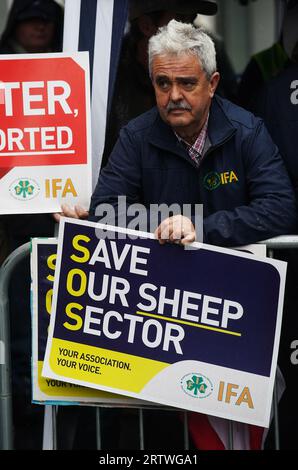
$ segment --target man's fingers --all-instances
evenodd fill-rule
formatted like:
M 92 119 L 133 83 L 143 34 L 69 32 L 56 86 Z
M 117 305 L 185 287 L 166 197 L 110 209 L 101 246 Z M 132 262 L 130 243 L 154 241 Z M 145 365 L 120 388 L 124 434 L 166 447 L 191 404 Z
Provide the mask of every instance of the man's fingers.
M 186 245 L 194 242 L 196 238 L 195 230 L 191 220 L 181 216 L 175 216 L 165 219 L 159 226 L 155 232 L 155 236 L 159 241 L 160 244 L 164 244 L 168 242 L 184 245 Z
M 165 219 L 157 228 L 154 233 L 155 236 L 159 241 L 162 244 L 167 243 L 165 242 L 169 239 L 171 227 L 170 226 L 170 219 L 168 218 L 169 219 Z
M 176 229 L 175 229 L 170 233 L 169 240 L 169 241 L 173 242 L 177 242 L 177 241 L 181 240 L 181 239 L 183 236 L 181 231 Z
M 85 210 L 85 209 L 80 206 L 76 205 L 74 209 L 75 209 L 75 212 L 77 216 L 77 218 L 82 219 L 87 219 L 89 215 L 89 212 Z
M 63 216 L 71 218 L 79 218 L 77 213 L 76 209 L 71 207 L 66 204 L 63 204 L 61 207 L 63 212 Z
M 166 242 L 171 240 L 171 238 L 173 231 L 173 227 L 171 223 L 169 222 L 170 223 L 165 223 L 161 228 L 160 236 L 159 240 L 163 243 L 167 243 Z
M 158 239 L 160 244 L 165 244 L 169 239 L 169 227 L 164 227 L 164 229 L 160 231 L 160 234 Z
M 170 223 L 171 223 L 169 218 L 168 218 L 161 222 L 161 223 L 157 229 L 156 230 L 157 234 L 157 238 L 160 238 L 164 232 L 168 231 L 169 232 L 170 227 Z
M 193 233 L 190 233 L 184 237 L 182 238 L 181 243 L 184 246 L 190 244 L 194 242 L 196 238 L 195 233 L 191 232 Z
M 61 213 L 54 213 L 53 216 L 56 222 L 60 222 L 61 218 L 61 217 L 65 217 L 79 219 L 87 219 L 89 215 L 89 212 L 85 210 L 85 209 L 78 205 L 73 208 L 72 208 L 66 204 L 62 204 L 61 209 Z
M 54 219 L 58 224 L 60 222 L 62 214 L 60 213 L 54 213 L 52 214 Z

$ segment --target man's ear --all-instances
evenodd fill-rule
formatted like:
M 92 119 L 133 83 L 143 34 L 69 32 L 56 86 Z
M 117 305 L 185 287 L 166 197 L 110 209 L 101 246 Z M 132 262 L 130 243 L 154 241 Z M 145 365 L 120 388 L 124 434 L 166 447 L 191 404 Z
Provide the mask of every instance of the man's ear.
M 153 22 L 149 15 L 142 15 L 137 19 L 137 23 L 140 31 L 145 37 L 149 39 L 150 38 L 157 32 L 157 27 Z
M 211 77 L 209 84 L 210 90 L 210 96 L 212 99 L 216 91 L 218 84 L 220 80 L 220 75 L 218 72 L 214 72 L 212 76 Z

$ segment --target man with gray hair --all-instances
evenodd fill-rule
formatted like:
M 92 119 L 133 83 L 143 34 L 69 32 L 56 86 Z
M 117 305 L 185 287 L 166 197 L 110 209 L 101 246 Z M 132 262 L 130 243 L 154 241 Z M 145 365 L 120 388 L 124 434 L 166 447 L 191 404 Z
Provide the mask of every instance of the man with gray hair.
M 203 228 L 203 242 L 223 246 L 239 246 L 295 231 L 296 227 L 296 208 L 292 186 L 277 148 L 272 141 L 262 121 L 250 113 L 215 95 L 220 76 L 217 71 L 214 44 L 209 36 L 191 25 L 172 21 L 162 29 L 149 41 L 149 60 L 150 74 L 155 91 L 157 106 L 133 120 L 122 130 L 106 167 L 102 170 L 91 201 L 90 219 L 106 222 L 99 214 L 103 215 L 108 204 L 119 210 L 119 200 L 125 196 L 129 209 L 138 204 L 146 208 L 146 215 L 151 215 L 153 206 L 160 205 L 168 206 L 178 205 L 181 209 L 180 214 L 170 215 L 162 219 L 154 232 L 160 243 L 173 242 L 186 245 L 198 239 L 197 234 Z M 177 447 L 175 428 L 179 424 L 171 422 L 162 433 L 163 420 L 156 426 L 154 410 L 145 416 L 145 424 L 155 431 L 146 433 L 146 448 L 155 449 L 165 445 L 165 435 L 170 441 L 169 448 Z M 206 448 L 202 442 L 208 425 L 206 416 L 189 412 L 189 431 L 196 448 Z M 64 208 L 64 215 L 83 218 L 85 214 L 79 209 Z M 195 207 L 203 203 L 204 217 L 203 221 L 195 217 Z M 183 211 L 185 205 L 194 208 L 194 212 L 187 217 Z M 163 438 L 162 445 L 158 439 L 162 434 Z M 125 427 L 129 427 L 126 416 Z M 121 225 L 120 215 L 117 223 Z
M 154 89 L 148 74 L 148 43 L 150 38 L 157 33 L 159 28 L 166 25 L 173 19 L 185 23 L 192 23 L 196 25 L 206 18 L 217 14 L 217 5 L 216 1 L 194 0 L 129 0 L 129 12 L 128 16 L 129 26 L 123 39 L 116 79 L 107 125 L 104 151 L 102 159 L 102 167 L 106 165 L 111 152 L 119 136 L 120 129 L 129 123 L 128 122 L 156 105 Z M 230 60 L 223 43 L 220 39 L 216 37 L 215 44 L 217 52 L 217 58 L 218 70 L 222 76 L 217 92 L 220 95 L 233 101 L 237 98 L 237 79 Z M 134 99 L 130 99 L 133 94 Z
M 91 200 L 90 217 L 97 221 L 101 204 L 111 204 L 117 209 L 118 196 L 126 196 L 128 205 L 140 203 L 150 210 L 150 205 L 177 203 L 181 208 L 181 213 L 162 220 L 154 233 L 161 243 L 176 242 L 185 245 L 197 240 L 195 218 L 183 216 L 182 210 L 184 203 L 194 207 L 198 204 L 204 204 L 204 220 L 203 224 L 204 242 L 221 246 L 239 246 L 279 235 L 293 232 L 296 228 L 296 209 L 292 187 L 277 148 L 272 141 L 262 121 L 243 109 L 215 95 L 220 76 L 216 69 L 215 46 L 207 34 L 191 25 L 173 20 L 149 40 L 149 53 L 150 73 L 156 95 L 157 107 L 133 120 L 122 130 L 107 165 L 102 171 Z

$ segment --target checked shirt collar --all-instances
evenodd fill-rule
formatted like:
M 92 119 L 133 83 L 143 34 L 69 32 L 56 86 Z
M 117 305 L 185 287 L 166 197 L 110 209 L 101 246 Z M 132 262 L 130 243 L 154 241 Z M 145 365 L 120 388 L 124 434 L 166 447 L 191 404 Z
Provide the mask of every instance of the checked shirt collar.
M 209 119 L 209 113 L 207 117 L 207 118 L 196 140 L 193 145 L 191 145 L 186 141 L 183 139 L 175 132 L 175 134 L 179 141 L 183 143 L 185 146 L 191 159 L 195 162 L 196 166 L 199 167 L 202 159 L 204 147 L 206 142 L 207 136 L 208 123 Z

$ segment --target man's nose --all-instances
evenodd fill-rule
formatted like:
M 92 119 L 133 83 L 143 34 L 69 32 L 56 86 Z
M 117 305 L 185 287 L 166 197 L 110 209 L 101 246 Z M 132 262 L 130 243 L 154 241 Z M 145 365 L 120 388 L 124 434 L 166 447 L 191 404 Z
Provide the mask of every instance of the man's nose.
M 183 98 L 179 85 L 178 85 L 175 83 L 174 83 L 171 89 L 170 97 L 173 102 L 176 102 L 182 100 Z
M 43 21 L 44 20 L 40 20 L 35 22 L 35 27 L 36 29 L 41 31 L 45 30 L 47 26 L 47 22 Z

